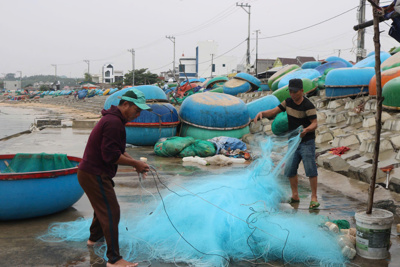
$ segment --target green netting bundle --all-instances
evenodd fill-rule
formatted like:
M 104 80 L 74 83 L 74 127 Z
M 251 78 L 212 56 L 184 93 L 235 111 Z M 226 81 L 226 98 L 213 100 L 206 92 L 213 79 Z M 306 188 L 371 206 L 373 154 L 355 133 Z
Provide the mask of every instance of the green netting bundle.
M 54 154 L 38 153 L 34 154 L 24 153 L 17 153 L 11 161 L 6 169 L 1 172 L 6 173 L 11 173 L 13 172 L 17 173 L 34 172 L 45 171 L 58 170 L 75 167 L 75 165 L 70 162 L 66 154 Z
M 174 136 L 176 137 L 163 138 L 159 139 L 157 143 L 155 144 L 154 148 L 154 152 L 159 156 L 168 157 L 172 157 L 176 156 L 185 148 L 195 142 L 195 139 L 192 137 L 180 137 Z
M 272 132 L 276 135 L 281 135 L 287 132 L 288 130 L 288 121 L 287 114 L 286 112 L 282 112 L 278 114 L 273 121 L 271 127 Z
M 213 143 L 208 141 L 202 140 L 196 140 L 196 141 L 181 151 L 178 156 L 184 158 L 182 157 L 194 156 L 205 157 L 214 156 L 216 153 L 216 149 Z
M 338 227 L 340 230 L 343 229 L 349 229 L 350 227 L 350 223 L 346 220 L 333 220 L 332 222 L 338 225 Z

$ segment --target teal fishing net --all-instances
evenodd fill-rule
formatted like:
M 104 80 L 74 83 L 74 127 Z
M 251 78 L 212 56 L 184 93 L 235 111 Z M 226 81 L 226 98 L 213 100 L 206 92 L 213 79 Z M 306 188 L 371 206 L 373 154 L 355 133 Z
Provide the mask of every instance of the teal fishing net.
M 4 169 L 3 173 L 15 173 L 36 172 L 45 171 L 58 170 L 75 167 L 73 163 L 70 162 L 66 154 L 55 154 L 37 153 L 33 154 L 25 153 L 17 153 L 14 157 L 10 162 L 7 161 L 8 166 Z
M 283 176 L 283 169 L 288 157 L 294 152 L 300 141 L 299 135 L 290 138 L 286 135 L 277 137 L 261 139 L 258 152 L 260 157 L 247 168 L 242 171 L 234 171 L 221 175 L 192 178 L 188 181 L 181 181 L 168 180 L 153 172 L 146 178 L 154 180 L 157 192 L 145 205 L 134 210 L 121 212 L 126 216 L 120 221 L 120 251 L 123 257 L 129 261 L 154 261 L 169 262 L 177 264 L 184 263 L 190 266 L 227 266 L 233 262 L 249 261 L 255 264 L 269 262 L 324 266 L 344 266 L 346 261 L 343 256 L 335 234 L 327 230 L 324 224 L 329 218 L 294 211 L 281 205 L 288 195 L 288 181 Z M 40 237 L 43 241 L 86 241 L 89 236 L 90 219 L 80 219 L 73 222 L 51 224 L 48 232 Z M 105 258 L 106 245 L 96 248 L 97 253 Z

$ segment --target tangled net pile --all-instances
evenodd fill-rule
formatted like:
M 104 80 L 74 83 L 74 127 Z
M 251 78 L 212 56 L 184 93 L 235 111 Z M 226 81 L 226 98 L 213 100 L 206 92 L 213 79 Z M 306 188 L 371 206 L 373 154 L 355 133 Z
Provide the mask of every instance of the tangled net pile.
M 168 181 L 168 185 L 155 173 L 146 179 L 154 179 L 159 193 L 156 207 L 150 211 L 146 209 L 146 215 L 139 215 L 135 212 L 123 212 L 126 216 L 120 222 L 120 253 L 127 261 L 150 261 L 155 260 L 165 262 L 185 263 L 194 266 L 228 266 L 230 262 L 240 261 L 263 262 L 279 261 L 286 264 L 302 263 L 306 265 L 333 266 L 344 265 L 346 261 L 337 242 L 337 236 L 323 227 L 326 217 L 279 209 L 281 201 L 287 198 L 287 190 L 281 185 L 285 179 L 282 174 L 284 164 L 298 146 L 301 137 L 291 135 L 262 139 L 259 144 L 262 157 L 253 162 L 251 166 L 240 172 L 228 173 L 223 175 L 203 177 L 183 182 Z M 66 241 L 87 241 L 89 234 L 90 219 L 80 219 L 73 222 L 51 224 L 48 232 L 39 238 L 45 241 L 55 242 Z M 97 248 L 96 253 L 106 258 L 104 245 Z

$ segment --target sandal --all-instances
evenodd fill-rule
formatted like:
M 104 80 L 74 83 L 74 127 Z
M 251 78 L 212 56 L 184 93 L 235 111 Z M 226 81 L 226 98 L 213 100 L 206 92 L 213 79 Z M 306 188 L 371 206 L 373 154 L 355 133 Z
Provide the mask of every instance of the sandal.
M 311 201 L 309 207 L 309 209 L 314 210 L 314 209 L 318 209 L 318 208 L 320 205 L 320 203 L 316 201 Z
M 292 198 L 292 196 L 289 201 L 288 199 L 288 203 L 290 204 L 299 203 L 300 201 L 300 199 L 297 200 Z

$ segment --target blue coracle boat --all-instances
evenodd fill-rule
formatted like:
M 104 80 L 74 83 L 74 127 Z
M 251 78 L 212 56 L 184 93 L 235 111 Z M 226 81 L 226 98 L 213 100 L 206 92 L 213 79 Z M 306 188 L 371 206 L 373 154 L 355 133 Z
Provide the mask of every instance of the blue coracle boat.
M 72 168 L 43 171 L 0 173 L 0 221 L 22 219 L 30 218 L 52 214 L 61 211 L 70 207 L 80 199 L 84 192 L 79 183 L 77 177 L 77 166 L 81 160 L 80 158 L 67 156 Z M 8 165 L 16 155 L 11 154 L 9 155 L 0 155 L 0 171 L 2 172 L 9 168 Z
M 371 66 L 366 68 L 343 68 L 331 70 L 327 75 L 325 81 L 325 89 L 326 98 L 338 98 L 356 96 L 360 96 L 368 94 L 369 83 L 371 79 L 375 74 L 375 70 Z
M 176 136 L 177 128 L 180 122 L 178 113 L 174 106 L 168 103 L 167 97 L 162 89 L 156 86 L 146 85 L 122 89 L 124 90 L 116 92 L 106 99 L 104 106 L 105 110 L 109 108 L 113 105 L 117 106 L 120 100 L 120 97 L 128 90 L 134 88 L 143 92 L 145 96 L 147 105 L 151 107 L 152 111 L 143 110 L 138 118 L 129 122 L 125 125 L 126 131 L 127 143 L 139 146 L 149 146 L 154 145 L 160 138 Z

